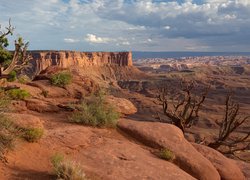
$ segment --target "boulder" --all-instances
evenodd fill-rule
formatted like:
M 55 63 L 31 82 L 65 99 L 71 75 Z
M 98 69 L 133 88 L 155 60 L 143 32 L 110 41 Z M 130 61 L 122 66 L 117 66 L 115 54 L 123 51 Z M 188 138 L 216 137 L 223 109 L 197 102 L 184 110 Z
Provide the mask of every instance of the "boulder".
M 107 95 L 106 102 L 112 106 L 120 113 L 124 115 L 128 115 L 133 114 L 137 112 L 137 109 L 132 102 L 128 100 L 123 98 L 119 98 L 112 96 L 108 96 Z
M 220 179 L 220 176 L 218 172 L 211 162 L 207 159 L 201 154 L 185 139 L 183 134 L 181 130 L 174 126 L 170 124 L 155 122 L 141 122 L 125 119 L 121 119 L 118 123 L 118 128 L 127 133 L 144 144 L 154 148 L 162 149 L 165 148 L 171 150 L 175 155 L 174 163 L 182 169 L 194 177 L 201 180 L 209 180 L 214 179 L 212 180 Z
M 10 118 L 14 123 L 15 124 L 20 127 L 23 128 L 39 128 L 43 129 L 44 127 L 42 121 L 38 117 L 28 114 L 24 114 L 10 113 L 6 113 L 6 116 Z
M 227 180 L 244 180 L 245 178 L 245 177 L 238 166 L 234 162 L 227 158 L 223 155 L 217 151 L 209 147 L 193 143 L 193 145 L 196 149 L 198 151 L 204 156 L 212 163 L 219 173 L 222 179 Z

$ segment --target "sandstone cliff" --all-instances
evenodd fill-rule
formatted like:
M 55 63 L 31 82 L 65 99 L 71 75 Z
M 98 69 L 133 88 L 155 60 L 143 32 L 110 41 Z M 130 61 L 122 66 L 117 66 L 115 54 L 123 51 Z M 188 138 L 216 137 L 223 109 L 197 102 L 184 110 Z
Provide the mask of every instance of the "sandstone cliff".
M 74 67 L 79 66 L 77 67 L 96 66 L 116 65 L 119 66 L 132 66 L 132 53 L 130 52 L 86 52 L 66 51 L 30 51 L 31 57 L 32 70 L 33 74 L 37 75 L 38 74 L 43 70 L 50 66 L 58 66 L 64 68 Z

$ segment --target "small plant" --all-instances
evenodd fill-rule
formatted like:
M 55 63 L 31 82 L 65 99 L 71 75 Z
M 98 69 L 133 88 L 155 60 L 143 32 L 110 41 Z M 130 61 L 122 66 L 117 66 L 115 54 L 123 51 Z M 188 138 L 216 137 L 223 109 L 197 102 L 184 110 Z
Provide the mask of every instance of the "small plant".
M 29 142 L 37 142 L 42 137 L 44 133 L 43 129 L 39 128 L 28 128 L 30 129 L 26 129 L 25 128 L 24 133 L 22 136 L 23 138 Z
M 41 95 L 43 95 L 46 99 L 48 97 L 49 93 L 49 91 L 45 90 L 44 89 L 41 93 Z
M 17 76 L 16 71 L 11 71 L 9 74 L 9 76 L 7 80 L 10 82 L 12 82 L 16 80 L 17 78 Z
M 26 84 L 28 82 L 32 80 L 28 77 L 29 76 L 23 75 L 19 77 L 18 78 L 18 82 L 22 84 Z
M 90 103 L 83 102 L 80 107 L 80 111 L 74 113 L 69 119 L 72 122 L 78 123 L 91 126 L 104 127 L 115 127 L 118 119 L 119 117 L 119 113 L 114 110 L 114 108 L 104 103 L 104 98 L 103 94 L 99 93 L 98 93 L 96 97 L 92 97 L 92 99 Z
M 12 89 L 10 90 L 9 90 L 6 92 L 8 96 L 12 99 L 17 100 L 23 100 L 31 96 L 29 92 L 25 90 L 19 89 Z
M 66 160 L 62 154 L 57 153 L 51 157 L 51 162 L 54 168 L 55 174 L 56 174 L 58 179 L 69 180 L 86 180 L 85 174 L 78 163 L 72 161 Z
M 159 156 L 160 158 L 168 161 L 172 161 L 173 160 L 175 156 L 173 152 L 167 149 L 162 149 L 161 151 L 160 149 Z
M 61 72 L 57 73 L 53 75 L 52 74 L 51 80 L 51 84 L 57 86 L 61 87 L 65 87 L 66 85 L 70 84 L 72 80 L 72 76 L 70 72 Z

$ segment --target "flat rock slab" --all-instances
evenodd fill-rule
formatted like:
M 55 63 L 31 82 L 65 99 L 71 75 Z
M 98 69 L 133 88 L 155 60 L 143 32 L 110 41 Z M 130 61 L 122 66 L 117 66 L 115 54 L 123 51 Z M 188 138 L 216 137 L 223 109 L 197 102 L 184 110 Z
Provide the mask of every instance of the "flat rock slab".
M 165 148 L 171 150 L 175 154 L 175 158 L 174 163 L 182 169 L 194 177 L 201 180 L 219 180 L 220 176 L 218 172 L 211 162 L 207 159 L 201 154 L 185 139 L 181 130 L 174 126 L 169 124 L 156 122 L 142 122 L 125 119 L 121 119 L 118 123 L 118 128 L 120 129 L 141 142 L 151 147 L 160 149 Z

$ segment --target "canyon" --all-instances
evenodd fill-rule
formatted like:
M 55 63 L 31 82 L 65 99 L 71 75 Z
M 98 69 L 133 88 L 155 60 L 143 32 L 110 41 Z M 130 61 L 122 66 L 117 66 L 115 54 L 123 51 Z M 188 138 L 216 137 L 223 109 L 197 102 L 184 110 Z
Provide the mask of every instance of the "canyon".
M 244 72 L 230 71 L 234 61 L 230 60 L 230 64 L 225 63 L 230 59 L 224 58 L 226 62 L 211 59 L 209 64 L 191 58 L 182 62 L 174 61 L 151 62 L 147 65 L 146 60 L 132 62 L 132 52 L 87 52 L 65 51 L 30 51 L 31 57 L 29 69 L 35 78 L 31 81 L 25 82 L 7 82 L 2 80 L 0 83 L 2 88 L 16 87 L 29 92 L 31 96 L 22 100 L 18 99 L 12 100 L 9 106 L 10 110 L 6 115 L 12 118 L 13 122 L 24 127 L 28 126 L 33 128 L 39 127 L 44 129 L 44 134 L 40 140 L 31 144 L 18 138 L 15 147 L 6 153 L 6 163 L 0 161 L 0 179 L 56 179 L 50 160 L 55 153 L 62 153 L 68 159 L 80 164 L 88 179 L 186 179 L 221 179 L 244 180 L 250 178 L 249 149 L 238 155 L 241 160 L 226 156 L 200 143 L 204 138 L 208 141 L 216 137 L 219 128 L 215 121 L 223 118 L 224 96 L 229 88 L 236 91 L 236 100 L 240 102 L 242 114 L 249 113 L 250 81 L 248 73 L 248 65 L 242 62 L 236 65 L 244 67 Z M 177 84 L 184 78 L 188 80 L 194 80 L 199 84 L 211 84 L 211 89 L 201 110 L 199 121 L 183 134 L 181 130 L 169 123 L 169 119 L 165 118 L 160 105 L 155 102 L 157 95 L 158 85 L 166 84 L 178 90 Z M 116 128 L 100 128 L 69 122 L 69 117 L 78 111 L 72 107 L 78 107 L 83 100 L 87 100 L 100 89 L 107 90 L 106 102 L 116 108 L 121 115 L 118 120 Z M 73 78 L 71 83 L 63 87 L 54 86 L 50 80 L 52 75 L 62 71 L 71 72 Z M 159 152 L 163 149 L 167 149 L 174 153 L 173 161 L 167 161 L 159 158 Z M 249 132 L 249 121 L 236 134 L 241 135 Z M 156 64 L 162 71 L 156 71 L 151 69 Z M 156 118 L 156 114 L 162 117 L 163 122 Z M 217 62 L 223 62 L 219 66 Z M 182 71 L 187 69 L 191 71 Z

